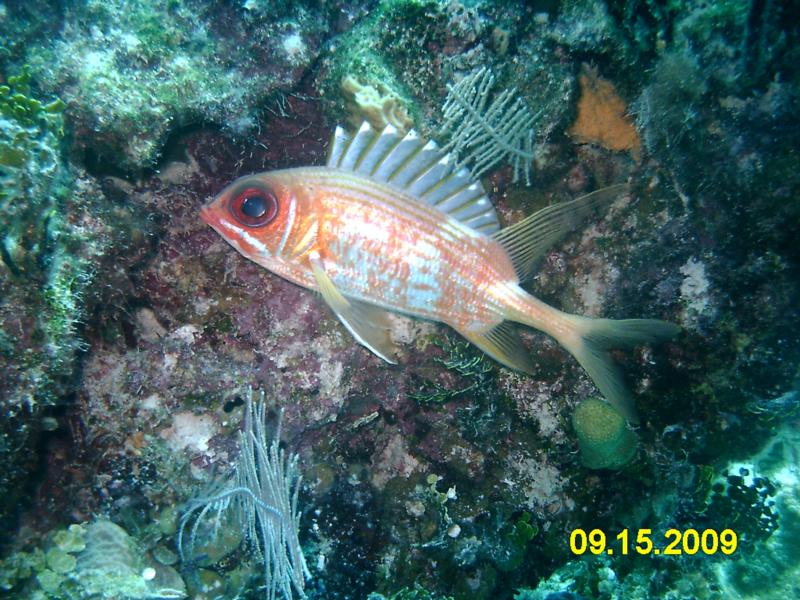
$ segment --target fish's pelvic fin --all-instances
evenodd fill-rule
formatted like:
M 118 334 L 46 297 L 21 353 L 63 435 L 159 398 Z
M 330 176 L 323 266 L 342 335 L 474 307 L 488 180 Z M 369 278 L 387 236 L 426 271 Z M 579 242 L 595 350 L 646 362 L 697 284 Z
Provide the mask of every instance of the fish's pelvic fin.
M 487 354 L 502 364 L 510 368 L 530 374 L 533 372 L 533 366 L 528 353 L 522 343 L 512 322 L 505 321 L 487 332 L 483 333 L 475 333 L 458 330 L 460 334 Z
M 532 276 L 537 262 L 553 245 L 561 240 L 578 226 L 586 216 L 608 205 L 621 195 L 629 191 L 629 184 L 619 184 L 600 189 L 571 201 L 549 206 L 540 210 L 517 223 L 493 234 L 494 239 L 498 241 L 508 253 L 520 281 L 526 281 Z
M 632 423 L 639 423 L 633 398 L 624 382 L 622 374 L 606 350 L 614 348 L 626 349 L 645 344 L 662 342 L 673 338 L 680 330 L 679 326 L 665 321 L 650 319 L 629 319 L 625 320 L 595 319 L 571 315 L 563 315 L 570 327 L 571 335 L 563 335 L 556 338 L 570 352 L 587 372 L 601 393 L 620 414 Z
M 360 343 L 383 360 L 392 364 L 397 362 L 394 357 L 399 349 L 391 340 L 389 314 L 386 310 L 364 302 L 345 297 L 337 288 L 326 272 L 321 258 L 317 252 L 313 252 L 309 258 L 313 274 L 320 292 L 323 298 L 333 311 L 337 317 L 356 339 Z

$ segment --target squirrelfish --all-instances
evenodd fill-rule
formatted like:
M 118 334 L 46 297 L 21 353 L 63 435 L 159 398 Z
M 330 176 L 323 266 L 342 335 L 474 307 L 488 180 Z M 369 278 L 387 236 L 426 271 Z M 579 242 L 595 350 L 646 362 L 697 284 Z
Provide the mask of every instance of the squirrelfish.
M 326 166 L 294 168 L 244 176 L 231 183 L 200 211 L 203 219 L 245 257 L 300 286 L 319 291 L 336 316 L 361 344 L 386 361 L 395 362 L 396 347 L 391 339 L 388 312 L 393 311 L 445 323 L 499 362 L 516 370 L 532 374 L 533 366 L 512 323 L 531 326 L 552 336 L 581 363 L 606 399 L 630 421 L 637 421 L 633 400 L 606 350 L 665 340 L 679 331 L 676 325 L 658 320 L 640 319 L 624 320 L 592 319 L 564 313 L 535 298 L 519 285 L 533 274 L 537 260 L 588 214 L 608 204 L 628 189 L 625 185 L 614 186 L 544 209 L 507 228 L 501 228 L 494 209 L 479 181 L 431 142 L 424 142 L 413 130 L 404 136 L 391 125 L 378 133 L 366 123 L 352 136 L 339 127 L 333 135 Z

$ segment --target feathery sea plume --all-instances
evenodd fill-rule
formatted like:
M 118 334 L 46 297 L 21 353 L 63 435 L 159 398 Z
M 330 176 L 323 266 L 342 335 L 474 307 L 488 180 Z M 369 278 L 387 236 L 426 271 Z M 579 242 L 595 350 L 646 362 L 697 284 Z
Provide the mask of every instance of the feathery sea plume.
M 458 166 L 468 165 L 474 178 L 478 178 L 505 160 L 513 166 L 513 181 L 517 182 L 523 173 L 526 185 L 530 185 L 530 175 L 533 156 L 533 128 L 534 116 L 524 101 L 516 95 L 516 88 L 506 89 L 495 95 L 490 103 L 489 99 L 494 85 L 494 76 L 485 66 L 453 85 L 447 85 L 448 93 L 443 109 L 444 123 L 440 131 L 451 138 L 442 149 L 446 152 L 453 152 L 457 157 Z
M 216 536 L 228 510 L 233 509 L 233 523 L 244 531 L 253 552 L 263 563 L 265 582 L 265 599 L 275 600 L 279 593 L 287 600 L 292 600 L 294 591 L 303 599 L 305 580 L 310 576 L 298 537 L 299 515 L 297 506 L 301 477 L 297 468 L 298 455 L 287 453 L 279 447 L 281 414 L 279 412 L 277 430 L 272 440 L 268 441 L 265 421 L 266 411 L 263 396 L 255 406 L 249 391 L 246 404 L 244 429 L 240 434 L 240 451 L 233 475 L 226 481 L 217 484 L 203 496 L 190 500 L 181 517 L 178 539 L 178 547 L 182 560 L 191 560 L 201 525 L 212 525 L 212 536 Z M 183 546 L 184 534 L 190 523 L 187 552 Z

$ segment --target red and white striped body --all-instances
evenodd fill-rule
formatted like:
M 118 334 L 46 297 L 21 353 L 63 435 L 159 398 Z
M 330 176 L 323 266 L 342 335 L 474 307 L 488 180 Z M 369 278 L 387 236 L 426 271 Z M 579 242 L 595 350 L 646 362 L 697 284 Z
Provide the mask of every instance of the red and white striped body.
M 470 341 L 507 366 L 529 373 L 534 369 L 510 322 L 532 326 L 553 336 L 579 360 L 611 403 L 632 422 L 636 419 L 632 400 L 604 349 L 665 340 L 675 335 L 678 327 L 662 321 L 637 319 L 621 321 L 593 320 L 564 313 L 534 298 L 519 287 L 520 277 L 530 277 L 536 260 L 587 214 L 607 204 L 627 186 L 614 186 L 544 209 L 503 231 L 481 185 L 431 142 L 426 143 L 413 131 L 403 135 L 390 126 L 378 133 L 365 124 L 352 136 L 339 127 L 334 135 L 327 166 L 287 169 L 242 177 L 225 188 L 201 210 L 201 217 L 241 254 L 269 270 L 304 287 L 318 291 L 358 342 L 391 363 L 397 350 L 390 338 L 387 311 L 394 311 L 449 324 Z
M 203 210 L 203 218 L 245 256 L 272 271 L 304 287 L 318 289 L 308 258 L 314 251 L 319 255 L 329 276 L 342 294 L 394 311 L 450 324 L 460 331 L 486 331 L 506 319 L 509 311 L 522 308 L 521 290 L 512 264 L 504 248 L 490 237 L 470 228 L 459 221 L 388 186 L 357 174 L 328 167 L 311 167 L 278 171 L 256 176 L 278 196 L 278 216 L 268 227 L 248 229 L 237 223 L 225 225 L 230 197 L 224 190 L 214 202 Z M 241 184 L 234 183 L 228 190 L 239 188 Z

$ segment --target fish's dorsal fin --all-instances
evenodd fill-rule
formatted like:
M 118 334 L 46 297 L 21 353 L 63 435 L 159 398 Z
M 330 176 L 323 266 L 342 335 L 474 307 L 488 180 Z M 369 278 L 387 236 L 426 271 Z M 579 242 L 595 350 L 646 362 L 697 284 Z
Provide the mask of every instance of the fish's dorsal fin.
M 521 221 L 497 232 L 492 236 L 507 250 L 520 281 L 526 281 L 532 276 L 537 262 L 551 247 L 576 228 L 589 214 L 611 204 L 615 199 L 630 190 L 629 184 L 619 184 L 597 190 L 574 200 L 549 206 L 540 210 Z
M 337 127 L 330 145 L 327 166 L 350 171 L 381 182 L 449 215 L 471 228 L 488 235 L 500 231 L 500 225 L 495 211 L 480 182 L 474 180 L 466 168 L 456 169 L 456 161 L 452 155 L 443 153 L 434 141 L 424 141 L 414 129 L 403 135 L 393 126 L 389 125 L 380 132 L 376 131 L 365 121 L 354 135 L 349 134 L 341 127 Z

